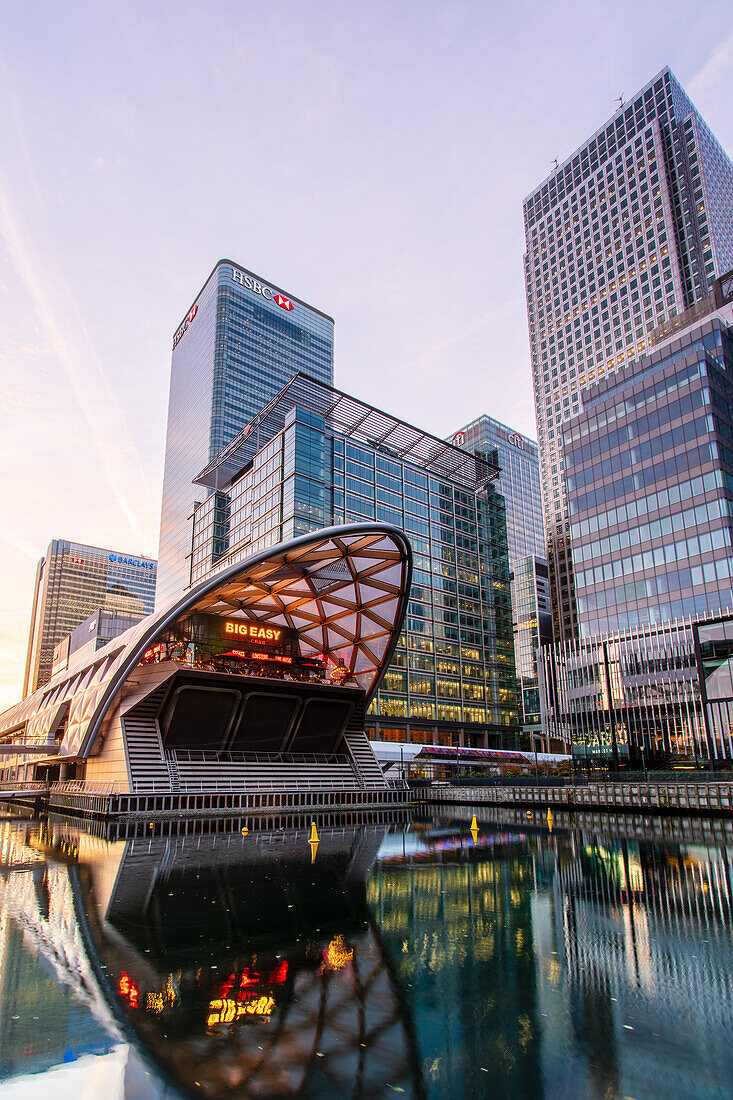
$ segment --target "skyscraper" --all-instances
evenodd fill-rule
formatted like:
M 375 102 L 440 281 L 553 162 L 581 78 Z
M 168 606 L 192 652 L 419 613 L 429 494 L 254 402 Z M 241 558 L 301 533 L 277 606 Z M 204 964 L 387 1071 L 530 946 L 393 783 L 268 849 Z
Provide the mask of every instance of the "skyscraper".
M 52 540 L 45 557 L 38 564 L 34 594 L 23 693 L 25 697 L 51 678 L 54 650 L 59 642 L 98 609 L 117 610 L 140 619 L 153 610 L 156 580 L 156 562 L 148 558 L 61 540 Z
M 192 482 L 196 474 L 248 425 L 258 411 L 298 371 L 327 383 L 333 382 L 333 319 L 225 258 L 216 265 L 174 335 L 166 445 L 156 603 L 165 602 L 178 591 L 182 592 L 191 581 L 192 515 L 195 505 L 208 499 L 197 494 Z M 223 529 L 227 522 L 226 506 L 213 495 L 214 520 Z M 212 545 L 212 565 L 216 562 L 219 546 L 215 539 Z
M 515 655 L 520 719 L 525 736 L 532 737 L 540 728 L 540 715 L 536 647 L 552 640 L 548 584 L 537 444 L 506 425 L 486 415 L 482 415 L 453 435 L 452 442 L 498 466 L 500 470 L 497 488 L 506 501 L 506 524 L 510 573 Z
M 443 441 L 336 389 L 298 374 L 256 417 L 253 423 L 199 473 L 195 481 L 213 496 L 194 511 L 192 579 L 198 582 L 220 568 L 289 538 L 335 524 L 373 520 L 388 522 L 406 531 L 414 554 L 413 581 L 404 628 L 390 666 L 368 711 L 367 730 L 377 740 L 473 747 L 517 747 L 516 693 L 504 498 L 493 488 L 498 469 L 491 457 L 482 458 Z M 214 496 L 220 497 L 229 517 L 226 528 L 213 521 Z M 333 605 L 338 615 L 350 616 L 347 606 Z
M 563 440 L 566 494 L 571 527 L 578 634 L 583 638 L 733 608 L 733 548 L 730 529 L 733 515 L 733 413 L 731 377 L 733 373 L 733 278 L 716 282 L 717 294 L 695 306 L 697 322 L 658 343 L 636 366 L 622 370 L 583 395 L 583 410 L 565 423 Z M 700 316 L 707 304 L 709 316 Z
M 532 555 L 544 557 L 545 541 L 542 512 L 538 450 L 537 443 L 484 413 L 450 437 L 452 443 L 472 453 L 477 453 L 500 469 L 497 487 L 504 497 L 506 504 L 507 541 L 510 565 L 517 559 Z
M 733 166 L 669 68 L 662 71 L 524 200 L 526 292 L 555 636 L 558 641 L 576 635 L 577 627 L 562 442 L 563 423 L 579 412 L 581 390 L 623 367 L 631 368 L 648 348 L 652 331 L 711 294 L 714 280 L 733 267 Z

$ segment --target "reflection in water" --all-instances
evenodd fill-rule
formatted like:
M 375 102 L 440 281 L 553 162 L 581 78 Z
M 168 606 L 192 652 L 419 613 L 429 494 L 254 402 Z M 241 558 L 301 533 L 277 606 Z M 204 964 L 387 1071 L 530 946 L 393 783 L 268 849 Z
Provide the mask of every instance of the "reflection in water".
M 313 858 L 306 828 L 179 836 L 104 841 L 65 825 L 5 823 L 0 829 L 0 1073 L 5 1081 L 79 1059 L 78 1066 L 124 1052 L 118 1095 L 160 1099 L 189 1093 L 213 1097 L 529 1097 L 727 1097 L 733 1094 L 733 1061 L 729 1039 L 733 1015 L 730 855 L 729 849 L 626 841 L 596 832 L 543 833 L 498 825 L 483 828 L 474 844 L 463 825 L 439 822 L 411 826 L 378 825 L 319 828 L 320 842 Z

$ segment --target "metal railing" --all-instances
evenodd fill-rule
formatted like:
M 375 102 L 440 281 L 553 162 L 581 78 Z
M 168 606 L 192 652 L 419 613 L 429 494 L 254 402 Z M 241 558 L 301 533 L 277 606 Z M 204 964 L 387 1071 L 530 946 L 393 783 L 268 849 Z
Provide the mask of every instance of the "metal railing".
M 53 783 L 51 787 L 51 792 L 58 794 L 112 795 L 118 792 L 118 786 L 117 782 L 97 782 L 81 780 L 67 780 Z
M 260 753 L 199 750 L 178 749 L 166 751 L 166 759 L 173 759 L 178 762 L 205 763 L 246 763 L 257 764 L 261 763 L 328 764 L 349 764 L 349 757 L 345 754 Z
M 331 791 L 355 794 L 361 793 L 363 789 L 337 778 L 290 777 L 281 779 L 254 779 L 245 781 L 238 778 L 193 779 L 182 776 L 177 790 L 173 791 L 169 782 L 157 781 L 141 781 L 130 793 L 135 795 L 238 794 L 278 793 L 286 794 Z
M 39 790 L 44 791 L 48 789 L 48 784 L 41 781 L 5 780 L 0 780 L 0 792 L 33 791 Z

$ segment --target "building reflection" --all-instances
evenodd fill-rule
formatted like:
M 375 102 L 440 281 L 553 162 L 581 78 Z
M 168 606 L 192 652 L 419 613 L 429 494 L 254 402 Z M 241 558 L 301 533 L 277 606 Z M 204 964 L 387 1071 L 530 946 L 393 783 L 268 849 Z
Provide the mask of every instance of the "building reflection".
M 679 845 L 659 846 L 595 836 L 579 838 L 575 858 L 559 867 L 554 883 L 554 905 L 558 941 L 564 946 L 558 964 L 566 970 L 569 1009 L 576 1040 L 588 1047 L 590 1076 L 598 1095 L 660 1095 L 698 1097 L 717 1095 L 722 1083 L 733 1081 L 730 1029 L 733 1022 L 733 946 L 731 942 L 731 871 L 729 850 Z
M 542 1096 L 540 1042 L 535 975 L 537 964 L 533 939 L 532 898 L 535 881 L 534 862 L 525 835 L 496 831 L 476 845 L 468 837 L 446 829 L 445 834 L 427 832 L 423 848 L 386 853 L 369 881 L 367 897 L 386 948 L 410 1003 L 419 1040 L 421 1067 L 429 1094 L 454 1097 L 495 1096 Z
M 46 959 L 69 963 L 59 978 L 90 1004 L 113 1040 L 123 1037 L 145 1057 L 157 1076 L 210 1097 L 302 1096 L 379 1097 L 391 1088 L 417 1098 L 423 1094 L 415 1072 L 412 1040 L 398 988 L 371 925 L 365 899 L 365 879 L 385 834 L 385 827 L 323 828 L 314 861 L 306 830 L 130 839 L 112 845 L 63 827 L 12 833 L 2 893 L 3 910 L 21 923 Z M 45 846 L 49 887 L 41 897 L 34 888 L 30 862 Z
M 418 1041 L 420 1062 L 428 1096 L 481 1096 L 696 1097 L 725 1096 L 733 1074 L 729 1037 L 733 1018 L 730 852 L 726 848 L 641 844 L 594 833 L 514 832 L 497 820 L 481 832 L 478 847 L 468 837 L 465 823 L 424 832 L 422 842 L 385 850 L 369 882 L 367 896 L 386 950 L 407 998 Z
M 541 830 L 528 821 L 484 824 L 473 841 L 464 821 L 367 826 L 350 821 L 323 827 L 314 852 L 304 823 L 278 829 L 271 823 L 229 823 L 205 835 L 182 822 L 182 836 L 153 836 L 147 823 L 133 836 L 110 842 L 60 823 L 0 825 L 0 1052 L 4 1074 L 36 1071 L 85 1051 L 125 1050 L 124 1089 L 142 1100 L 159 1100 L 180 1091 L 211 1097 L 407 1097 L 618 1098 L 721 1097 L 729 1095 L 733 1064 L 729 1037 L 733 1020 L 731 848 L 634 841 L 611 830 L 629 828 L 619 818 L 588 830 Z M 45 1021 L 35 1034 L 29 1024 L 35 1014 Z

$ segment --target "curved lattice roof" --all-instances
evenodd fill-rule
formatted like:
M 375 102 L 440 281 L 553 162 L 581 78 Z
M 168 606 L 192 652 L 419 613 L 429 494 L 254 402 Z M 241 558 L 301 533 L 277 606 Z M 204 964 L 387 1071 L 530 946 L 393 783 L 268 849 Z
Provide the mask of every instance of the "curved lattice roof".
M 204 580 L 160 612 L 154 613 L 95 653 L 83 667 L 56 676 L 48 684 L 0 716 L 0 737 L 13 733 L 13 741 L 49 745 L 60 722 L 67 719 L 60 756 L 88 755 L 104 718 L 141 656 L 181 619 L 196 612 L 277 624 L 295 629 L 301 655 L 319 654 L 336 663 L 341 659 L 370 699 L 391 657 L 404 618 L 411 581 L 411 550 L 404 533 L 388 525 L 367 522 L 321 530 L 280 544 Z

